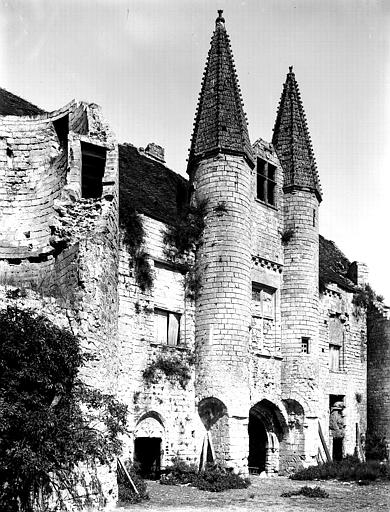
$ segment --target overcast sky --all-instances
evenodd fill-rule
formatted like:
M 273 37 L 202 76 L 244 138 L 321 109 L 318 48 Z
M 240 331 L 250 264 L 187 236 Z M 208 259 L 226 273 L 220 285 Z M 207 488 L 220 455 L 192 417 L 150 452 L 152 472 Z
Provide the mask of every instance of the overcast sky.
M 0 66 L 1 86 L 47 110 L 57 109 L 74 98 L 99 103 L 120 140 L 144 147 L 149 141 L 165 146 L 167 165 L 184 175 L 195 111 L 203 71 L 218 8 L 223 9 L 234 55 L 252 142 L 259 137 L 270 140 L 283 84 L 289 65 L 293 65 L 300 88 L 324 194 L 320 210 L 320 233 L 334 241 L 350 260 L 364 261 L 369 265 L 371 285 L 390 302 L 389 210 L 390 206 L 390 67 L 389 58 L 390 28 L 390 1 L 370 0 L 8 0 L 0 0 Z

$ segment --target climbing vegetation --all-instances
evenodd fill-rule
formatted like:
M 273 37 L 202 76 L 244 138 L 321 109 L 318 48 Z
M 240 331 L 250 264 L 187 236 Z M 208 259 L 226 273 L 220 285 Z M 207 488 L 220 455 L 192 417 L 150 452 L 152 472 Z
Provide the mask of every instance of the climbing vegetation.
M 112 396 L 101 392 L 83 383 L 79 376 L 79 370 L 91 357 L 81 352 L 79 341 L 72 333 L 56 326 L 43 316 L 28 310 L 22 311 L 13 306 L 0 312 L 0 510 L 7 512 L 31 512 L 35 510 L 44 510 L 50 497 L 56 501 L 58 509 L 66 510 L 60 490 L 66 490 L 78 507 L 84 505 L 89 492 L 77 470 L 82 464 L 88 464 L 91 469 L 98 463 L 109 464 L 121 449 L 120 435 L 125 431 L 127 409 Z M 92 478 L 92 484 L 98 496 L 100 488 L 98 478 Z M 83 498 L 77 493 L 83 487 Z
M 124 236 L 123 240 L 129 251 L 131 258 L 131 264 L 134 271 L 135 280 L 140 287 L 142 291 L 150 290 L 153 285 L 153 272 L 145 248 L 145 234 L 143 226 L 142 219 L 135 209 L 129 208 L 122 213 L 120 218 L 121 226 L 124 231 Z
M 170 381 L 173 383 L 178 382 L 184 390 L 191 378 L 191 367 L 194 363 L 194 357 L 190 354 L 173 354 L 166 350 L 165 350 L 158 355 L 156 359 L 148 364 L 142 374 L 144 382 L 149 385 L 158 383 L 163 375 Z
M 180 262 L 185 266 L 186 274 L 185 285 L 186 297 L 192 299 L 196 298 L 202 286 L 201 274 L 196 259 L 197 251 L 202 243 L 202 237 L 204 229 L 207 204 L 207 200 L 202 200 L 196 205 L 192 204 L 183 209 L 175 224 L 169 226 L 164 234 L 165 253 L 168 259 L 174 262 Z M 225 207 L 221 207 L 223 212 Z

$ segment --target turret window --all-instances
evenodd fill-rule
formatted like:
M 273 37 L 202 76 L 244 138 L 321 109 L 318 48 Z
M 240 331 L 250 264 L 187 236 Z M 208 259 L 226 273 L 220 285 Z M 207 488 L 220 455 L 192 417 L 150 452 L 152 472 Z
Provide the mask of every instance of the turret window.
M 257 160 L 257 199 L 266 203 L 270 205 L 275 206 L 276 185 L 276 167 L 268 162 L 258 157 Z

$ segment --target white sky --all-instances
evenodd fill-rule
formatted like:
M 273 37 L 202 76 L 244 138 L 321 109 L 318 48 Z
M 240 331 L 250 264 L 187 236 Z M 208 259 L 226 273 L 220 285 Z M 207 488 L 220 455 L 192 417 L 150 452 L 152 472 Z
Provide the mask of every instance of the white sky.
M 249 133 L 253 143 L 259 136 L 270 141 L 283 83 L 290 64 L 294 66 L 308 120 L 324 195 L 320 210 L 320 232 L 327 238 L 333 240 L 351 261 L 358 260 L 369 264 L 371 285 L 390 302 L 389 242 L 390 166 L 390 2 L 386 0 L 19 0 L 0 0 L 0 86 L 48 110 L 57 109 L 74 98 L 99 103 L 120 140 L 144 147 L 149 141 L 165 146 L 167 165 L 185 175 L 186 162 L 201 79 L 218 8 L 223 9 L 249 122 Z

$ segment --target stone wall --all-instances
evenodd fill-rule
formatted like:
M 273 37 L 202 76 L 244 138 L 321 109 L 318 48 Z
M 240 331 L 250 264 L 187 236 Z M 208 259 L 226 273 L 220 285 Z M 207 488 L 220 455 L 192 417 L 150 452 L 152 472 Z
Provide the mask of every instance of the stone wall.
M 364 310 L 353 305 L 353 293 L 341 289 L 333 283 L 321 294 L 319 323 L 320 335 L 319 355 L 320 367 L 320 423 L 331 454 L 333 453 L 333 442 L 336 437 L 341 436 L 343 455 L 354 454 L 357 443 L 357 435 L 364 439 L 367 426 L 367 417 L 366 412 L 367 406 L 366 383 L 367 356 L 366 315 Z M 331 419 L 332 405 L 334 401 L 343 402 L 344 408 L 340 412 L 344 426 L 343 431 L 338 433 L 334 430 Z M 330 346 L 338 347 L 339 357 L 339 368 L 332 367 Z
M 59 325 L 65 318 L 67 325 L 81 341 L 83 349 L 96 357 L 82 371 L 83 378 L 90 384 L 108 392 L 115 393 L 118 373 L 117 329 L 118 307 L 117 291 L 118 273 L 118 215 L 117 144 L 115 138 L 96 105 L 72 102 L 61 110 L 32 118 L 8 116 L 0 118 L 0 281 L 6 289 L 18 287 L 27 291 L 28 298 L 33 293 L 34 300 L 25 304 L 50 317 Z M 102 180 L 103 195 L 95 198 L 81 198 L 82 182 L 84 176 L 81 146 L 83 142 L 103 149 L 105 155 Z M 103 469 L 106 497 L 114 503 L 116 495 L 116 474 L 109 468 Z
M 294 188 L 284 194 L 284 230 L 285 234 L 283 280 L 281 299 L 282 333 L 282 351 L 283 359 L 282 380 L 283 398 L 297 401 L 304 408 L 306 429 L 305 440 L 305 458 L 310 463 L 315 462 L 317 454 L 318 432 L 319 369 L 318 320 L 318 264 L 319 250 L 318 217 L 318 201 L 314 193 Z M 307 353 L 302 352 L 302 344 L 307 342 L 309 347 Z
M 390 320 L 389 309 L 378 304 L 369 309 L 367 334 L 368 338 L 367 371 L 367 381 L 368 393 L 367 397 L 368 419 L 368 433 L 385 436 L 388 448 L 390 451 L 390 344 Z
M 145 216 L 141 216 L 146 236 L 145 248 L 148 254 L 153 273 L 153 289 L 142 292 L 136 281 L 128 251 L 124 245 L 121 246 L 119 268 L 119 304 L 120 372 L 118 386 L 118 397 L 129 406 L 129 432 L 124 453 L 125 458 L 134 458 L 134 442 L 137 437 L 162 437 L 161 467 L 168 465 L 175 456 L 191 462 L 197 461 L 200 457 L 203 428 L 199 429 L 200 421 L 195 409 L 195 401 L 193 377 L 194 309 L 193 301 L 185 298 L 184 275 L 179 266 L 169 263 L 164 256 L 163 234 L 167 227 L 162 223 Z M 175 346 L 163 344 L 156 339 L 155 328 L 156 319 L 155 308 L 161 311 L 165 311 L 180 315 L 180 335 L 179 344 Z M 169 360 L 177 360 L 186 365 L 192 375 L 190 380 L 183 385 L 175 378 L 168 378 L 162 371 L 158 371 L 155 382 L 149 382 L 143 376 L 143 372 L 160 357 Z M 160 429 L 145 429 L 145 422 L 151 422 L 150 418 L 158 418 Z

